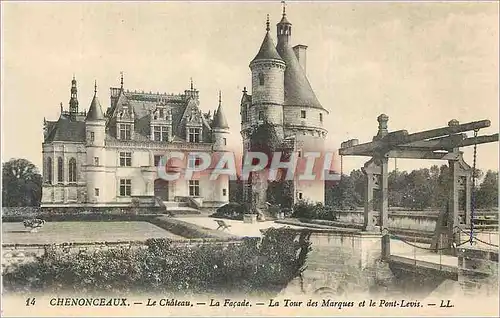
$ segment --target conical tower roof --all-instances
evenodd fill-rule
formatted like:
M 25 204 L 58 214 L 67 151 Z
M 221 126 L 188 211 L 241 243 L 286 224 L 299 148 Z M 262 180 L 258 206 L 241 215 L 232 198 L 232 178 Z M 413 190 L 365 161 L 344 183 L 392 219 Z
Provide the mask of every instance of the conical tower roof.
M 90 106 L 86 117 L 86 121 L 91 121 L 104 120 L 104 117 L 101 106 L 96 94 L 97 92 L 97 86 L 95 83 L 95 93 Z
M 284 85 L 285 95 L 284 106 L 307 106 L 317 108 L 324 109 L 318 100 L 307 78 L 305 73 L 298 60 L 292 48 L 287 41 L 278 41 L 277 51 L 286 64 L 286 67 L 284 77 Z
M 268 59 L 283 61 L 283 60 L 278 53 L 276 49 L 273 41 L 270 34 L 269 21 L 269 17 L 268 17 L 266 30 L 266 34 L 264 38 L 258 53 L 252 61 L 253 62 L 259 60 L 270 60 Z
M 213 128 L 225 129 L 229 129 L 229 126 L 225 116 L 222 109 L 221 100 L 221 95 L 219 91 L 219 105 L 217 110 L 214 116 L 213 124 Z

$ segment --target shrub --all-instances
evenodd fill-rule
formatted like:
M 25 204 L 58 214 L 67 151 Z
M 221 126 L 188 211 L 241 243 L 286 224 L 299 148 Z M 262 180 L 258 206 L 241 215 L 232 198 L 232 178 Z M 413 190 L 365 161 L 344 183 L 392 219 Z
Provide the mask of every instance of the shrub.
M 65 292 L 69 291 L 88 292 L 106 292 L 121 293 L 125 292 L 188 293 L 220 293 L 227 294 L 232 292 L 257 293 L 267 292 L 275 294 L 287 286 L 290 281 L 301 274 L 310 248 L 310 233 L 306 231 L 295 231 L 287 229 L 268 229 L 262 238 L 246 238 L 239 243 L 211 244 L 206 243 L 198 245 L 174 243 L 167 239 L 151 239 L 146 242 L 146 248 L 116 248 L 108 250 L 88 250 L 76 252 L 67 252 L 59 247 L 48 247 L 45 254 L 37 258 L 34 262 L 15 265 L 13 269 L 4 274 L 4 288 L 9 292 Z
M 151 219 L 149 222 L 170 232 L 176 235 L 181 236 L 185 238 L 224 238 L 231 237 L 231 235 L 225 232 L 215 230 L 199 226 L 195 224 L 176 219 L 171 218 L 164 216 Z
M 293 210 L 292 217 L 298 218 L 311 219 L 336 220 L 335 210 L 330 206 L 325 206 L 319 202 L 314 204 L 306 201 L 300 201 L 294 205 Z
M 242 204 L 235 202 L 230 202 L 219 208 L 211 215 L 212 217 L 223 218 L 238 220 L 242 220 L 243 218 L 243 214 L 250 213 L 250 208 L 248 204 Z

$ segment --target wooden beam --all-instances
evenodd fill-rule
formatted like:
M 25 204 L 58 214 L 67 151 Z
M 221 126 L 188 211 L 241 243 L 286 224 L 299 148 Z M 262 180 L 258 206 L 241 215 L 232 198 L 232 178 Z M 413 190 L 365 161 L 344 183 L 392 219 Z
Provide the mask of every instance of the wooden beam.
M 462 124 L 455 126 L 444 127 L 416 133 L 411 134 L 407 136 L 406 143 L 409 143 L 421 140 L 447 135 L 455 134 L 476 129 L 485 128 L 490 126 L 491 122 L 488 120 L 479 121 Z
M 457 147 L 461 147 L 470 146 L 476 144 L 480 144 L 494 142 L 498 142 L 499 140 L 499 135 L 497 132 L 496 134 L 479 136 L 478 135 L 477 139 L 473 137 L 465 139 L 462 141 L 460 143 Z
M 397 146 L 398 150 L 410 150 L 414 148 L 421 150 L 433 151 L 434 150 L 446 150 L 455 148 L 467 137 L 466 134 L 458 134 L 450 136 L 442 137 L 434 139 L 417 141 L 399 146 Z
M 458 160 L 460 154 L 456 153 L 436 152 L 429 151 L 411 150 L 392 150 L 384 155 L 388 158 L 394 158 L 417 159 L 441 160 Z
M 356 145 L 351 147 L 339 149 L 339 155 L 351 155 L 368 156 L 372 156 L 373 151 L 379 148 L 387 147 L 388 145 L 399 144 L 405 140 L 406 136 L 408 136 L 408 132 L 405 130 L 400 130 L 389 133 L 381 139 L 366 143 Z
M 446 135 L 450 135 L 481 128 L 489 127 L 492 123 L 488 120 L 484 120 L 480 121 L 472 122 L 455 126 L 445 127 L 416 133 L 408 135 L 406 131 L 404 130 L 397 131 L 390 133 L 383 138 L 379 140 L 361 144 L 351 147 L 339 149 L 339 155 L 373 156 L 377 152 L 383 150 L 389 150 L 398 145 L 406 144 Z

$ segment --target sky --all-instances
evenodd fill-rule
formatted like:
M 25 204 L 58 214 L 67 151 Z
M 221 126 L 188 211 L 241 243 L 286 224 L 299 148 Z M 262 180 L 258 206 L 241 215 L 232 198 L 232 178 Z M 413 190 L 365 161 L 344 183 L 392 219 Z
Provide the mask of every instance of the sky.
M 241 148 L 239 108 L 243 87 L 251 88 L 249 63 L 257 53 L 265 34 L 266 13 L 270 15 L 273 39 L 276 43 L 275 25 L 281 17 L 280 1 L 266 2 L 40 2 L 2 2 L 2 69 L 1 80 L 2 128 L 2 162 L 14 158 L 27 158 L 40 168 L 42 159 L 43 120 L 58 120 L 61 101 L 68 110 L 71 77 L 75 75 L 77 80 L 80 109 L 88 109 L 93 95 L 94 79 L 98 84 L 98 96 L 104 109 L 110 106 L 109 87 L 119 87 L 120 72 L 124 72 L 124 85 L 126 89 L 173 93 L 180 93 L 189 88 L 191 77 L 200 94 L 200 108 L 205 111 L 217 109 L 218 91 L 222 90 L 222 104 L 232 132 L 227 142 Z M 324 120 L 328 130 L 327 147 L 337 149 L 344 140 L 357 138 L 360 143 L 369 142 L 377 132 L 377 116 L 383 113 L 389 115 L 388 131 L 405 129 L 410 133 L 447 126 L 448 121 L 455 119 L 462 123 L 486 119 L 491 120 L 491 127 L 481 130 L 479 134 L 493 134 L 499 131 L 499 45 L 498 2 L 412 3 L 406 2 L 306 2 L 287 1 L 287 17 L 292 24 L 292 45 L 307 44 L 307 76 L 320 102 L 330 113 Z M 478 146 L 477 168 L 498 170 L 498 143 Z M 409 170 L 447 163 L 440 161 L 398 159 L 398 170 Z M 345 157 L 343 161 L 344 172 L 359 168 L 369 157 Z M 465 160 L 472 166 L 472 147 L 463 148 Z M 390 160 L 390 169 L 395 169 L 395 162 Z

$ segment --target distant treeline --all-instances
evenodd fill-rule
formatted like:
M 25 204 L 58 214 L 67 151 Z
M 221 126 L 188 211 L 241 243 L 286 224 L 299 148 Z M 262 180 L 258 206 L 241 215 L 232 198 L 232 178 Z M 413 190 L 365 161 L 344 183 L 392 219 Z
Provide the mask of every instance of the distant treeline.
M 411 171 L 393 171 L 389 173 L 389 207 L 400 207 L 413 210 L 421 210 L 429 208 L 441 210 L 446 208 L 449 192 L 450 171 L 447 165 L 440 166 L 435 165 L 430 168 L 424 168 Z M 343 175 L 340 181 L 325 184 L 325 205 L 342 210 L 355 209 L 364 206 L 365 181 L 363 172 L 359 169 L 353 171 L 348 175 Z M 490 209 L 498 207 L 498 172 L 489 170 L 485 173 L 476 169 L 476 186 L 473 194 L 476 209 Z M 230 181 L 230 201 L 237 202 L 242 202 L 242 184 L 238 181 Z M 465 203 L 465 192 L 461 190 L 459 203 L 463 210 Z M 374 200 L 376 205 L 379 198 L 375 192 Z

